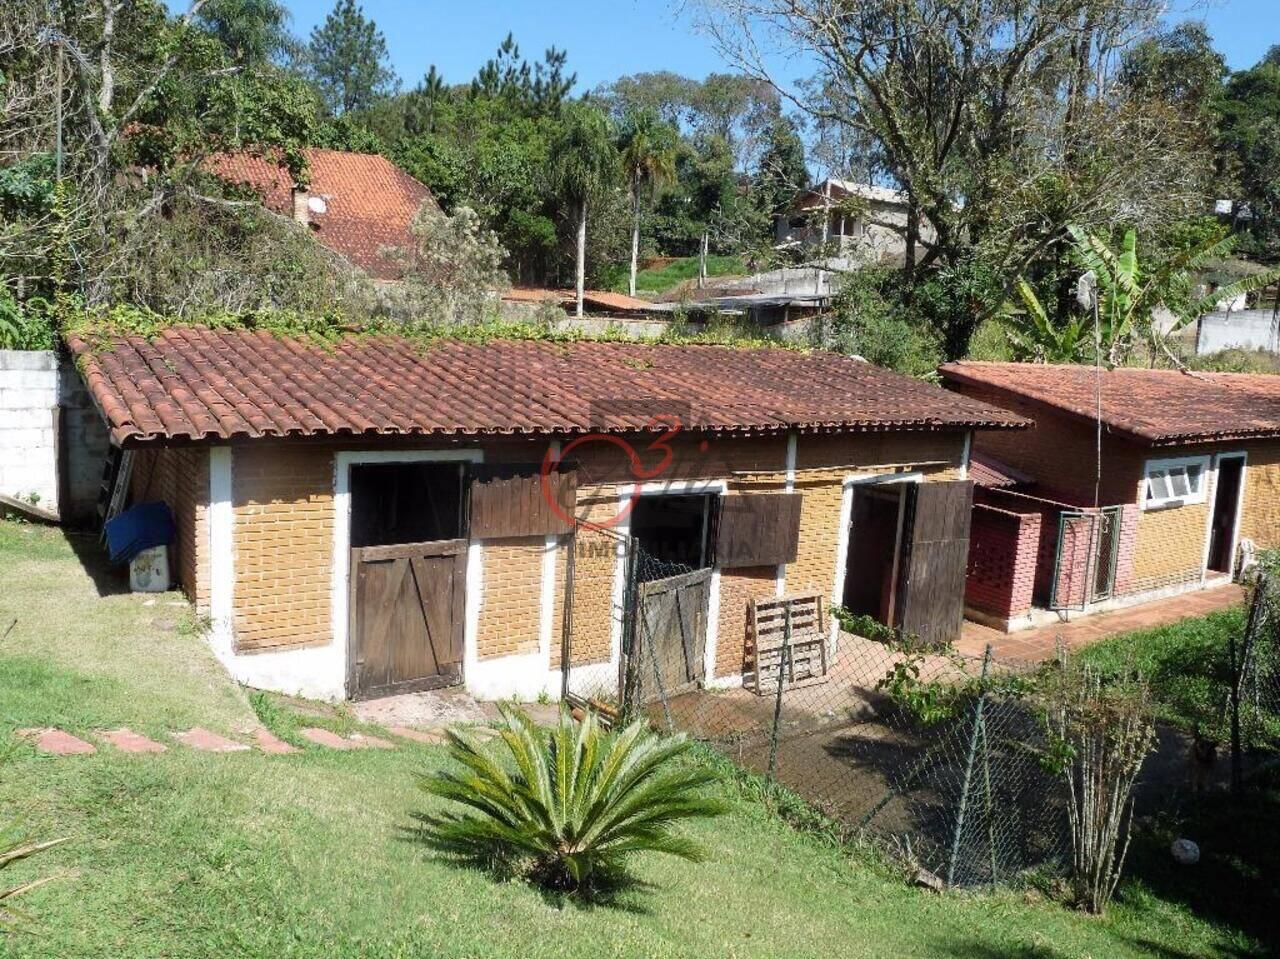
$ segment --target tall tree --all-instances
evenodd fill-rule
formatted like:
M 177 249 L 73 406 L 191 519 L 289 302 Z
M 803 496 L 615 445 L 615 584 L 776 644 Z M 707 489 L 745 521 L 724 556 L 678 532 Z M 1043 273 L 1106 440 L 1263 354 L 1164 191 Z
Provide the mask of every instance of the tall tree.
M 654 113 L 646 111 L 630 115 L 624 119 L 619 139 L 619 151 L 633 213 L 629 290 L 631 296 L 635 297 L 639 253 L 641 221 L 645 201 L 674 176 L 677 134 L 670 126 L 661 122 Z
M 1265 60 L 1252 68 L 1233 74 L 1227 82 L 1218 105 L 1221 121 L 1221 144 L 1223 173 L 1236 187 L 1236 215 L 1249 234 L 1253 251 L 1269 259 L 1275 259 L 1280 248 L 1280 64 Z
M 1048 249 L 1066 242 L 1066 224 L 1127 220 L 1146 229 L 1204 206 L 1209 158 L 1197 149 L 1186 117 L 1145 99 L 1129 97 L 1117 82 L 1115 63 L 1130 43 L 1156 28 L 1166 5 L 1160 0 L 1024 0 L 1018 3 L 983 0 L 706 0 L 704 22 L 729 60 L 757 79 L 770 80 L 810 118 L 863 132 L 877 143 L 890 176 L 907 192 L 914 210 L 909 222 L 922 222 L 919 263 L 908 255 L 905 272 L 931 267 L 961 294 L 942 322 L 948 355 L 963 355 L 976 324 L 999 308 L 1013 279 Z M 762 56 L 763 49 L 795 54 L 817 63 L 817 74 L 803 85 L 783 82 Z M 988 291 L 977 300 L 971 295 L 979 272 L 989 275 Z
M 374 22 L 365 16 L 361 7 L 353 0 L 339 0 L 322 24 L 314 29 L 311 35 L 308 50 L 310 72 L 329 109 L 338 114 L 370 107 L 378 98 L 394 92 L 398 81 L 391 67 L 384 35 Z
M 260 67 L 269 63 L 288 64 L 301 54 L 297 42 L 289 32 L 290 13 L 279 0 L 210 0 L 200 11 L 198 22 L 221 42 L 234 62 L 242 67 Z
M 778 118 L 766 133 L 764 148 L 753 181 L 759 203 L 763 211 L 772 216 L 782 213 L 796 195 L 808 185 L 809 179 L 804 144 L 795 128 L 794 122 L 787 118 Z
M 567 105 L 563 112 L 562 123 L 552 143 L 549 176 L 554 193 L 573 211 L 576 223 L 576 316 L 582 316 L 585 281 L 586 235 L 589 209 L 616 180 L 617 156 L 610 121 L 604 113 L 590 104 L 580 102 Z

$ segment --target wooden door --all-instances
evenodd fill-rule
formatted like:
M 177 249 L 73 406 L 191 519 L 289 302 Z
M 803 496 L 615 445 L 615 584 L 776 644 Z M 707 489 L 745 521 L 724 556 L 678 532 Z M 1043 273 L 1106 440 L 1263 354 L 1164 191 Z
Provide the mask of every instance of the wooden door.
M 927 643 L 946 643 L 958 638 L 963 620 L 965 580 L 972 506 L 973 484 L 969 481 L 915 483 L 908 488 L 902 547 L 901 582 L 897 604 L 899 629 Z
M 700 686 L 705 680 L 705 651 L 711 572 L 708 568 L 637 584 L 633 630 L 632 651 L 627 663 L 628 687 L 633 696 L 632 703 L 644 703 L 670 697 Z
M 351 575 L 352 650 L 349 666 L 349 688 L 352 698 L 367 698 L 458 684 L 462 678 L 466 540 L 457 540 L 352 548 Z

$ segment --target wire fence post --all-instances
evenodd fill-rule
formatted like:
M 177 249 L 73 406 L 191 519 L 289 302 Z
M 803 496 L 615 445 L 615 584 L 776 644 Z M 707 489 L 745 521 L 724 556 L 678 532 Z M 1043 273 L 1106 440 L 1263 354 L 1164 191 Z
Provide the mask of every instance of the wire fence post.
M 792 630 L 791 607 L 788 603 L 784 608 L 784 625 L 783 642 L 779 655 L 776 694 L 773 717 L 768 765 L 768 778 L 776 779 L 779 731 L 785 679 L 791 664 L 791 634 Z
M 973 728 L 969 740 L 967 757 L 955 827 L 951 845 L 946 883 L 948 887 L 953 887 L 967 810 L 968 800 L 976 758 L 979 737 L 984 734 L 983 719 L 986 697 L 986 682 L 992 650 L 989 643 L 985 648 L 979 684 L 979 695 L 975 708 Z

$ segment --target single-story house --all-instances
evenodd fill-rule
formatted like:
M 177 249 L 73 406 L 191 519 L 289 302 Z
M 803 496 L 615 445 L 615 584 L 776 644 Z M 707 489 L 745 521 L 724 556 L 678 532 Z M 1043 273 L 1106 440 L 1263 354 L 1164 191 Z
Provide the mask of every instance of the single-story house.
M 248 188 L 262 199 L 263 205 L 308 227 L 318 242 L 377 281 L 399 281 L 404 269 L 387 251 L 412 247 L 414 240 L 410 226 L 424 202 L 438 209 L 430 189 L 382 156 L 317 148 L 304 149 L 309 179 L 305 186 L 297 184 L 284 166 L 268 158 L 250 153 L 225 153 L 212 155 L 204 164 L 208 170 L 229 183 Z
M 390 335 L 356 335 L 321 343 L 256 331 L 174 327 L 157 336 L 70 336 L 67 342 L 118 447 L 132 451 L 132 499 L 168 502 L 177 522 L 172 564 L 182 589 L 211 622 L 213 648 L 235 677 L 249 685 L 320 697 L 364 697 L 458 682 L 483 697 L 552 695 L 618 676 L 629 555 L 636 549 L 699 574 L 698 681 L 708 687 L 740 684 L 747 655 L 747 620 L 751 598 L 814 593 L 934 638 L 952 638 L 960 629 L 971 485 L 965 477 L 973 431 L 1026 426 L 1013 414 L 851 358 L 823 352 L 588 341 L 414 341 Z
M 971 362 L 956 362 L 939 368 L 946 387 L 970 398 L 1003 407 L 1035 423 L 1016 437 L 988 431 L 975 436 L 972 475 L 976 483 L 967 601 L 972 616 L 1009 628 L 1034 624 L 1047 612 L 1094 611 L 1229 582 L 1252 550 L 1280 547 L 1280 376 L 1121 368 L 1097 370 L 1089 366 Z

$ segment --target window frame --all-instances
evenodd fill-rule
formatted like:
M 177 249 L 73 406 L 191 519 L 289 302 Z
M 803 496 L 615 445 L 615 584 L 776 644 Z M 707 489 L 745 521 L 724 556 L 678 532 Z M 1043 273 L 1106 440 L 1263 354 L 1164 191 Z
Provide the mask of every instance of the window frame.
M 1196 455 L 1145 460 L 1143 470 L 1143 479 L 1140 492 L 1140 506 L 1145 511 L 1154 511 L 1207 502 L 1211 459 L 1209 454 Z M 1190 480 L 1189 467 L 1199 467 L 1200 482 L 1199 488 L 1184 495 L 1174 494 L 1173 474 L 1180 469 Z M 1152 498 L 1153 474 L 1164 473 L 1168 494 Z

